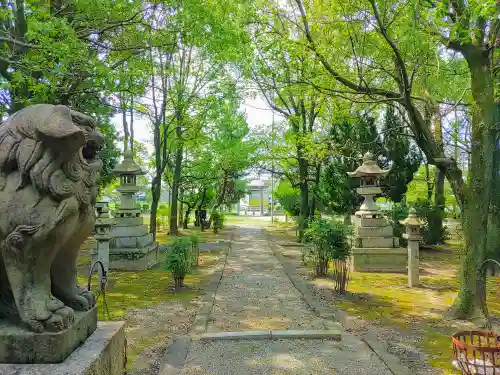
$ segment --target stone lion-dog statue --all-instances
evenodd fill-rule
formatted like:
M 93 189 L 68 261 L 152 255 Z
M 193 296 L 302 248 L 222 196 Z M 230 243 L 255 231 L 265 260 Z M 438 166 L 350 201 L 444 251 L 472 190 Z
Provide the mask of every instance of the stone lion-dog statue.
M 71 326 L 74 321 L 74 310 L 83 311 L 91 309 L 95 304 L 95 298 L 92 293 L 78 286 L 76 261 L 80 246 L 92 232 L 95 221 L 94 205 L 97 197 L 99 176 L 102 163 L 99 156 L 102 139 L 90 117 L 61 105 L 38 104 L 22 109 L 0 124 L 0 318 L 19 319 L 30 330 L 36 332 L 59 332 Z

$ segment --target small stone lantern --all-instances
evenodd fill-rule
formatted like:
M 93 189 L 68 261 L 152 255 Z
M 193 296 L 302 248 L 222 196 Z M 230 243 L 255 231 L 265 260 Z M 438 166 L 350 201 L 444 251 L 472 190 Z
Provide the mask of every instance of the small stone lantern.
M 421 227 L 425 224 L 416 214 L 416 210 L 412 207 L 409 211 L 409 216 L 405 220 L 401 220 L 400 223 L 406 226 L 406 233 L 403 234 L 403 238 L 408 239 L 408 283 L 409 287 L 414 287 L 419 286 L 419 244 L 422 239 L 421 232 Z
M 97 216 L 95 226 L 95 232 L 94 237 L 97 242 L 97 254 L 96 261 L 101 261 L 103 265 L 105 272 L 107 272 L 109 267 L 109 255 L 110 241 L 113 236 L 111 234 L 111 228 L 114 223 L 114 219 L 110 217 L 109 210 L 105 201 L 96 203 Z

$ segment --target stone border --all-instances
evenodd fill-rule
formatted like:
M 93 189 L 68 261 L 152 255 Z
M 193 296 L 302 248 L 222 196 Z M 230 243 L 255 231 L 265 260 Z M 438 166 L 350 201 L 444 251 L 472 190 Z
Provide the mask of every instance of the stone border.
M 175 336 L 171 338 L 161 360 L 159 370 L 154 374 L 163 375 L 173 375 L 177 373 L 182 369 L 190 347 L 191 339 L 188 335 L 184 335 L 182 336 Z
M 215 302 L 217 291 L 222 280 L 227 263 L 229 254 L 232 248 L 232 244 L 234 236 L 234 232 L 231 232 L 231 236 L 227 248 L 223 265 L 215 272 L 209 285 L 207 288 L 207 292 L 203 298 L 201 303 L 201 307 L 196 316 L 194 321 L 193 326 L 194 327 L 192 331 L 195 337 L 201 334 L 205 333 L 209 318 L 213 307 Z
M 229 332 L 205 333 L 198 338 L 203 341 L 234 340 L 265 340 L 288 339 L 324 339 L 337 341 L 341 341 L 341 334 L 339 330 L 278 330 L 276 331 L 268 330 L 266 331 L 251 331 Z
M 270 234 L 266 232 L 268 236 L 268 243 L 273 252 L 274 256 L 279 260 L 286 274 L 292 283 L 301 294 L 304 300 L 317 315 L 325 320 L 325 324 L 328 329 L 344 331 L 343 327 L 339 322 L 340 318 L 336 313 L 324 307 L 317 299 L 314 295 L 314 285 L 299 275 L 294 264 L 293 264 L 284 257 L 279 250 L 280 246 L 270 238 Z M 382 342 L 374 336 L 369 334 L 358 336 L 369 348 L 386 366 L 393 375 L 411 375 L 414 373 L 409 368 L 402 364 L 399 358 L 387 351 L 388 344 Z
M 194 320 L 190 335 L 174 336 L 170 339 L 159 366 L 158 375 L 171 375 L 178 374 L 182 369 L 188 354 L 190 345 L 192 340 L 197 338 L 205 332 L 212 309 L 215 302 L 216 294 L 224 274 L 229 254 L 232 248 L 232 244 L 234 236 L 234 232 L 232 232 L 226 250 L 223 264 L 215 271 L 207 287 L 207 291 L 204 296 L 201 302 L 201 306 Z

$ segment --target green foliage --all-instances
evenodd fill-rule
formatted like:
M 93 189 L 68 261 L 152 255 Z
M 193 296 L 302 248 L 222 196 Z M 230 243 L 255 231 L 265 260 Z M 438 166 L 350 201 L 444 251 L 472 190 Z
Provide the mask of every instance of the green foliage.
M 300 193 L 299 189 L 293 187 L 289 181 L 283 179 L 279 184 L 274 194 L 275 198 L 280 204 L 285 212 L 290 216 L 294 217 L 298 217 L 300 213 Z
M 348 259 L 351 249 L 348 237 L 351 232 L 351 227 L 332 220 L 318 219 L 314 219 L 310 223 L 304 234 L 304 242 L 313 244 L 305 249 L 305 258 L 313 262 L 318 277 L 326 274 L 328 270 L 328 265 L 331 260 L 337 260 L 344 261 Z
M 394 232 L 394 236 L 400 239 L 400 246 L 407 246 L 407 240 L 402 237 L 406 230 L 405 226 L 400 223 L 400 220 L 404 220 L 408 217 L 409 209 L 406 205 L 403 205 L 399 203 L 394 203 L 391 208 L 391 209 L 384 212 L 385 215 L 388 219 L 389 223 L 393 228 Z
M 164 266 L 165 270 L 171 273 L 174 279 L 183 279 L 187 274 L 191 272 L 193 265 L 193 258 L 194 256 L 193 252 L 192 239 L 188 237 L 177 237 L 169 246 L 166 256 Z
M 407 186 L 413 179 L 414 174 L 418 169 L 421 163 L 421 159 L 420 152 L 415 145 L 411 144 L 409 136 L 405 131 L 405 125 L 400 116 L 396 114 L 394 106 L 388 105 L 386 110 L 384 122 L 382 130 L 383 134 L 383 159 L 382 167 L 386 168 L 390 168 L 390 172 L 382 181 L 383 192 L 387 196 L 394 202 L 401 202 L 407 190 Z
M 215 233 L 220 229 L 222 229 L 224 228 L 224 224 L 225 218 L 223 213 L 218 211 L 214 211 L 211 213 L 211 217 L 213 224 L 213 229 Z
M 146 203 L 142 204 L 142 210 L 144 211 L 148 211 L 150 209 L 150 205 Z
M 431 202 L 425 199 L 418 199 L 413 205 L 419 217 L 425 222 L 422 234 L 425 243 L 429 245 L 442 244 L 448 238 L 449 234 L 445 226 L 441 226 L 437 224 L 442 220 L 442 211 Z

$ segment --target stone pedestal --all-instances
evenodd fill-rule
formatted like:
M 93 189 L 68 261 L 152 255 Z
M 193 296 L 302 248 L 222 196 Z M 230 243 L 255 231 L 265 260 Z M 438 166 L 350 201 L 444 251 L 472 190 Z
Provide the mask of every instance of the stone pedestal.
M 0 364 L 0 375 L 122 375 L 125 373 L 126 359 L 126 340 L 124 328 L 126 322 L 99 322 L 95 331 L 89 338 L 68 357 L 62 363 L 42 364 Z M 46 350 L 50 350 L 49 346 Z
M 93 309 L 85 312 L 75 312 L 75 320 L 71 327 L 63 331 L 55 333 L 43 332 L 45 333 L 36 333 L 28 330 L 20 326 L 18 322 L 10 322 L 5 319 L 0 320 L 0 363 L 21 363 L 25 364 L 44 363 L 55 363 L 62 362 L 96 330 L 97 324 L 97 310 L 95 306 Z M 5 375 L 1 370 L 0 374 Z
M 351 263 L 353 270 L 363 272 L 379 272 L 406 273 L 407 269 L 407 250 L 399 247 L 399 239 L 393 236 L 393 229 L 379 210 L 374 200 L 375 196 L 382 193 L 381 189 L 378 185 L 378 178 L 387 174 L 389 172 L 379 168 L 372 154 L 368 153 L 364 156 L 363 164 L 353 172 L 347 172 L 352 177 L 360 178 L 360 186 L 357 191 L 364 199 L 363 203 L 352 219 L 355 229 L 354 247 L 353 247 Z

